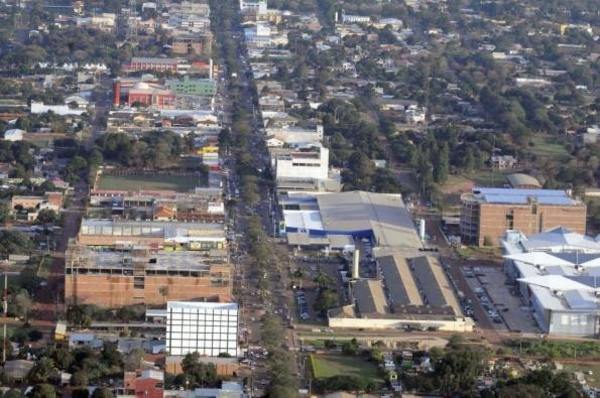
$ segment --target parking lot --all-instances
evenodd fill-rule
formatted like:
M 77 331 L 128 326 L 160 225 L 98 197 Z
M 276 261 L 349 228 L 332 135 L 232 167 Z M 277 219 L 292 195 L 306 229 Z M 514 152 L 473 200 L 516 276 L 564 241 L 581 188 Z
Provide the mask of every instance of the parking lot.
M 514 287 L 508 280 L 501 268 L 488 266 L 470 267 L 464 266 L 463 271 L 469 286 L 475 294 L 488 317 L 492 322 L 494 328 L 500 331 L 510 331 L 526 333 L 539 333 L 537 326 L 529 308 L 522 303 Z

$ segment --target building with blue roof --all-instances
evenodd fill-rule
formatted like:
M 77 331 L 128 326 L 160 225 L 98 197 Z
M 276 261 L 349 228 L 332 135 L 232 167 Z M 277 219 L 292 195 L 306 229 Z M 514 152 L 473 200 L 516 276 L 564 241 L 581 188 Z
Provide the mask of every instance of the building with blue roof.
M 561 226 L 582 234 L 586 232 L 586 205 L 580 200 L 571 196 L 567 191 L 561 190 L 536 189 L 492 188 L 480 188 L 476 187 L 469 193 L 461 195 L 462 207 L 460 225 L 463 242 L 471 244 L 498 246 L 506 230 L 518 230 L 527 235 L 537 234 L 550 229 Z

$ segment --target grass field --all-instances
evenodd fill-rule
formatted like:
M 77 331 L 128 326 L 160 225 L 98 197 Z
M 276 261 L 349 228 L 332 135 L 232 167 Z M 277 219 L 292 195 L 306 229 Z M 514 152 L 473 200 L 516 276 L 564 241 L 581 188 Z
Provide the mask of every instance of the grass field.
M 377 368 L 373 363 L 368 362 L 362 358 L 337 355 L 311 355 L 310 359 L 313 371 L 313 377 L 317 379 L 326 378 L 343 375 L 362 377 L 372 380 L 378 381 L 382 381 Z
M 111 190 L 128 190 L 132 191 L 141 190 L 171 190 L 181 192 L 186 192 L 203 185 L 203 181 L 200 181 L 199 177 L 191 175 L 138 175 L 116 176 L 102 174 L 98 179 L 97 188 Z
M 556 137 L 547 136 L 543 135 L 534 135 L 531 139 L 535 146 L 530 146 L 529 149 L 532 153 L 539 157 L 549 157 L 557 159 L 568 159 L 570 156 L 566 149 L 564 145 L 560 144 L 556 138 Z

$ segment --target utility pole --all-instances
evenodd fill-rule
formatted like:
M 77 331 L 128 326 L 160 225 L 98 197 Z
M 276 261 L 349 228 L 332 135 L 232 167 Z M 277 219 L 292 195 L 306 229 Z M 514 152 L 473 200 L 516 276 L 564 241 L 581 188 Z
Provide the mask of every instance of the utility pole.
M 8 305 L 7 300 L 8 296 L 7 283 L 7 274 L 5 271 L 4 276 L 4 280 L 3 303 L 3 308 L 4 316 L 5 320 L 3 326 L 3 340 L 2 361 L 3 366 L 6 361 L 7 339 L 7 327 L 6 320 L 8 312 Z

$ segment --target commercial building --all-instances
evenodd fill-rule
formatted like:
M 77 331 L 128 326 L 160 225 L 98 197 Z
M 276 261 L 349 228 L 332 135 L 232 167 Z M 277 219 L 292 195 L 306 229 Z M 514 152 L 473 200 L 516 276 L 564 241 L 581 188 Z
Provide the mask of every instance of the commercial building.
M 586 227 L 586 205 L 582 201 L 570 197 L 567 192 L 559 190 L 495 188 L 474 188 L 471 193 L 463 194 L 461 198 L 462 206 L 460 226 L 463 242 L 479 245 L 489 245 L 498 246 L 506 230 L 518 230 L 527 235 L 532 235 L 559 226 L 563 226 L 579 233 L 585 233 Z
M 339 328 L 364 328 L 377 329 L 410 327 L 451 331 L 470 331 L 473 327 L 472 320 L 463 316 L 460 305 L 440 263 L 434 256 L 424 256 L 423 246 L 410 213 L 399 194 L 393 194 L 353 191 L 337 193 L 289 193 L 278 200 L 283 210 L 287 243 L 298 249 L 307 249 L 353 253 L 359 248 L 363 256 L 358 265 L 359 269 L 365 261 L 377 270 L 375 275 L 362 278 L 360 271 L 348 279 L 348 295 L 352 302 L 328 312 L 329 326 Z
M 122 245 L 111 248 L 91 248 L 71 241 L 65 255 L 65 303 L 92 304 L 102 307 L 113 308 L 136 304 L 163 305 L 169 300 L 200 300 L 227 301 L 231 300 L 230 267 L 223 256 L 201 256 L 198 252 L 188 251 L 165 251 L 152 246 L 134 246 Z
M 179 95 L 189 95 L 207 97 L 211 97 L 215 95 L 216 91 L 216 81 L 209 79 L 194 79 L 187 76 L 181 79 L 170 79 L 165 82 L 165 86 L 174 92 Z
M 223 381 L 221 387 L 222 388 L 197 388 L 193 390 L 169 390 L 165 391 L 164 398 L 242 398 L 247 397 L 241 384 L 230 381 Z
M 240 9 L 242 13 L 263 14 L 267 12 L 267 0 L 240 0 Z
M 166 324 L 167 352 L 172 356 L 183 356 L 189 353 L 197 353 L 202 356 L 217 357 L 225 353 L 232 357 L 238 357 L 238 305 L 233 303 L 188 302 L 175 301 L 169 301 L 165 312 Z
M 276 180 L 291 178 L 300 178 L 327 179 L 329 174 L 329 149 L 322 146 L 312 146 L 298 147 L 286 153 L 278 154 L 275 158 L 276 176 Z
M 169 72 L 176 73 L 180 71 L 180 67 L 183 63 L 182 60 L 173 58 L 163 58 L 141 57 L 133 57 L 127 68 L 128 71 L 135 72 L 153 71 L 154 72 Z
M 423 246 L 417 234 L 414 223 L 410 214 L 404 203 L 400 194 L 375 193 L 362 191 L 352 191 L 337 193 L 290 193 L 281 197 L 279 202 L 282 207 L 285 222 L 284 231 L 287 236 L 288 240 L 303 237 L 307 239 L 315 238 L 321 241 L 325 249 L 330 248 L 330 242 L 344 236 L 353 239 L 370 239 L 378 248 L 397 249 L 408 249 L 416 251 Z
M 191 33 L 180 35 L 174 37 L 171 50 L 172 50 L 173 54 L 180 55 L 210 55 L 212 47 L 212 34 L 208 30 L 201 33 Z
M 104 220 L 90 219 L 83 219 L 77 239 L 79 244 L 95 247 L 112 247 L 116 245 L 144 245 L 171 250 L 183 250 L 202 251 L 221 250 L 226 248 L 226 242 L 223 224 L 183 222 L 146 221 Z
M 597 337 L 600 331 L 600 241 L 596 239 L 559 227 L 530 237 L 516 230 L 507 231 L 502 241 L 502 245 L 505 271 L 511 280 L 517 285 L 522 301 L 529 306 L 540 329 L 546 334 L 585 337 Z
M 354 303 L 328 312 L 329 327 L 341 328 L 398 329 L 404 328 L 425 329 L 460 332 L 472 331 L 474 323 L 471 319 L 463 316 L 461 307 L 438 259 L 430 256 L 405 257 L 399 254 L 380 256 L 377 261 L 381 274 L 381 279 L 358 279 L 350 285 Z
M 127 104 L 130 106 L 136 106 L 136 105 L 148 107 L 150 106 L 158 108 L 164 108 L 173 107 L 176 96 L 174 92 L 165 89 L 160 86 L 151 84 L 144 82 L 138 82 L 132 87 L 128 89 L 126 93 L 127 97 Z

